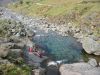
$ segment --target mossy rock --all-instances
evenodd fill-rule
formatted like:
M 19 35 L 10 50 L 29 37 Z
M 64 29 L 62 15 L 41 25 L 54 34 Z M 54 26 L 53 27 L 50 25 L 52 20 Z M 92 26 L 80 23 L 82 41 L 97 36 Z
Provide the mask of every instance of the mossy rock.
M 27 65 L 23 66 L 24 67 L 19 67 L 13 64 L 2 64 L 1 66 L 0 64 L 0 69 L 1 73 L 0 71 L 1 75 L 30 75 L 31 70 L 30 69 Z

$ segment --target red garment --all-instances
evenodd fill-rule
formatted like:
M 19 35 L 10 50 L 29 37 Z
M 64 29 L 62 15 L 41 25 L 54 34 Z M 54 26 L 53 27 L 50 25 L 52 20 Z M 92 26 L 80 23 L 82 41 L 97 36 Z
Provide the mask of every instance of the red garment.
M 29 49 L 29 52 L 32 52 L 33 50 L 33 48 L 31 46 Z

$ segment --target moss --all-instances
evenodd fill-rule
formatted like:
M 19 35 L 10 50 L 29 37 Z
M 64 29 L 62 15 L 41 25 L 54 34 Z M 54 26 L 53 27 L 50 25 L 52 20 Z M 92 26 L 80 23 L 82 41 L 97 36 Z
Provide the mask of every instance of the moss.
M 2 71 L 2 75 L 30 75 L 30 68 L 26 65 L 22 66 L 24 67 L 19 67 L 13 64 L 1 64 L 0 67 L 0 71 Z
M 16 27 L 16 29 L 14 30 L 18 31 L 19 26 L 20 28 L 21 23 L 17 23 L 16 21 L 8 19 L 0 19 L 0 37 L 8 37 L 6 38 L 10 37 L 11 36 L 10 33 L 10 32 L 12 28 Z M 10 35 L 10 36 L 9 36 L 9 35 Z
M 86 62 L 90 61 L 89 60 L 89 58 L 86 52 L 84 50 L 82 53 L 83 60 Z
M 8 27 L 10 23 L 9 21 L 5 19 L 6 20 L 0 20 L 0 36 L 4 37 L 6 35 Z

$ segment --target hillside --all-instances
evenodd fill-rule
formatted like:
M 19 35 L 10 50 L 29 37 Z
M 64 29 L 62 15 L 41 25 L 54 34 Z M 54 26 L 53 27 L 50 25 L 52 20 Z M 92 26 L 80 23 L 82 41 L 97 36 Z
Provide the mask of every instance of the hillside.
M 9 8 L 10 8 L 14 11 L 19 12 L 25 15 L 32 16 L 37 16 L 42 17 L 49 18 L 49 21 L 59 23 L 57 24 L 62 24 L 70 22 L 74 22 L 74 25 L 77 27 L 81 27 L 80 29 L 84 32 L 82 33 L 87 33 L 92 34 L 98 37 L 100 37 L 100 21 L 99 23 L 100 17 L 100 0 L 33 0 L 35 1 L 31 0 L 19 0 L 21 1 L 11 4 L 9 4 Z
M 0 7 L 0 75 L 57 75 L 51 71 L 55 71 L 57 69 L 57 73 L 58 71 L 63 75 L 67 75 L 65 74 L 72 75 L 72 74 L 79 75 L 100 75 L 100 0 L 1 0 L 0 3 L 1 4 L 6 7 Z M 54 66 L 58 68 L 52 68 L 55 69 L 53 70 L 49 70 L 49 66 Z M 56 64 L 54 65 L 53 63 L 52 65 L 52 61 Z M 51 63 L 51 65 L 48 64 Z
M 82 16 L 83 16 L 89 13 L 96 11 L 100 11 L 100 4 L 97 0 L 93 1 L 87 0 L 89 1 L 77 0 L 58 0 L 60 1 L 56 0 L 35 0 L 37 1 L 29 0 L 23 0 L 19 1 L 19 2 L 9 6 L 11 6 L 11 8 L 12 8 L 16 10 L 16 11 L 20 11 L 25 13 L 26 14 L 35 16 L 36 15 L 40 16 L 51 17 L 51 16 L 53 17 L 61 15 L 65 15 L 69 12 L 73 10 L 80 14 Z

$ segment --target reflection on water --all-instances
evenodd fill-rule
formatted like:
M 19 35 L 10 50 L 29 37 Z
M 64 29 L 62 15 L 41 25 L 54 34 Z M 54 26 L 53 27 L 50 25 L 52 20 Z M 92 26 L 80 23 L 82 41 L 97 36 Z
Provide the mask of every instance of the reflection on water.
M 54 60 L 66 60 L 66 62 L 74 62 L 80 60 L 81 56 L 82 48 L 81 44 L 76 41 L 76 39 L 70 36 L 66 37 L 59 35 L 54 32 L 50 31 L 47 33 L 41 32 L 43 31 L 39 31 L 35 34 L 37 35 L 34 37 L 33 43 L 34 42 L 42 48 L 48 53 L 49 57 L 53 59 Z

